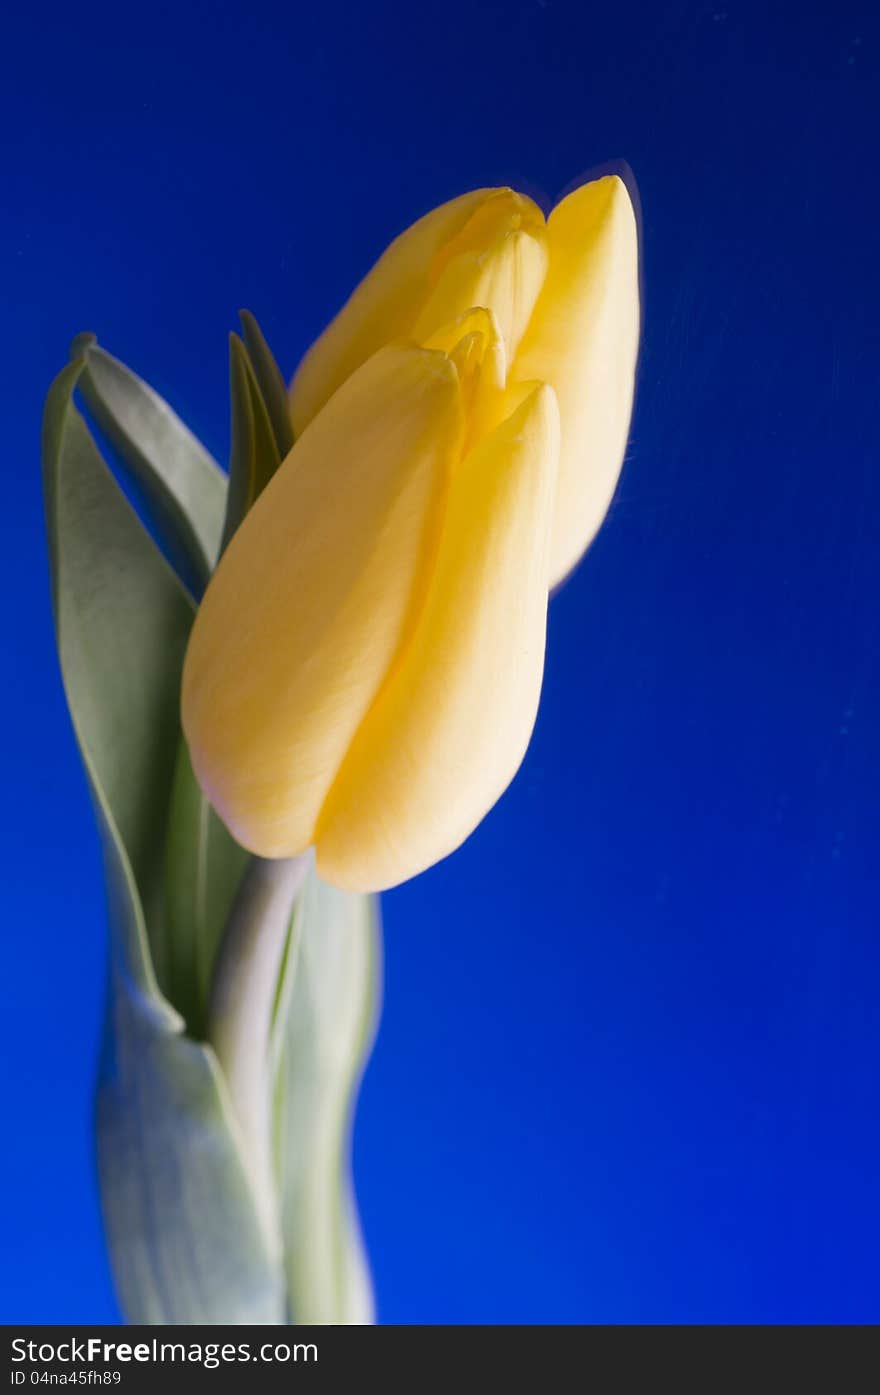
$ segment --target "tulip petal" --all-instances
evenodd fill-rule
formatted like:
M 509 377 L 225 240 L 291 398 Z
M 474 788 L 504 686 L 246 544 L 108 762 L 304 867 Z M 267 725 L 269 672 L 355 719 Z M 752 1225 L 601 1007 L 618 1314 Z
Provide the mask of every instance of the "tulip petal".
M 264 857 L 295 856 L 312 842 L 316 818 L 343 757 L 408 634 L 427 585 L 449 473 L 460 452 L 464 426 L 457 370 L 445 354 L 407 346 L 389 346 L 372 357 L 342 388 L 301 437 L 230 542 L 199 609 L 189 645 L 183 678 L 183 723 L 198 781 L 240 843 Z
M 484 346 L 480 364 L 481 374 L 486 380 L 486 388 L 496 391 L 503 390 L 506 381 L 507 363 L 505 347 L 496 318 L 490 310 L 480 306 L 474 306 L 420 341 L 424 348 L 439 349 L 449 354 L 453 353 L 462 340 L 469 336 L 477 335 L 482 338 Z
M 494 313 L 509 361 L 513 359 L 524 334 L 546 276 L 548 263 L 543 219 L 541 223 L 528 231 L 518 230 L 507 232 L 486 247 L 465 250 L 447 263 L 419 315 L 412 333 L 413 338 L 421 342 L 435 333 L 439 328 L 474 306 L 485 306 Z
M 510 378 L 551 382 L 559 400 L 562 431 L 559 479 L 551 560 L 551 582 L 555 584 L 570 571 L 594 537 L 610 503 L 620 473 L 631 414 L 640 320 L 637 228 L 631 201 L 621 178 L 609 175 L 579 188 L 560 203 L 548 219 L 549 271 Z
M 393 241 L 302 360 L 291 386 L 291 405 L 295 434 L 299 435 L 345 379 L 383 345 L 397 339 L 411 337 L 412 327 L 428 291 L 431 265 L 446 245 L 459 234 L 475 211 L 496 191 L 480 188 L 448 201 L 419 219 Z
M 342 887 L 384 889 L 420 872 L 459 846 L 502 793 L 520 764 L 533 727 L 542 680 L 547 602 L 547 570 L 559 445 L 558 411 L 553 390 L 538 384 L 525 402 L 463 460 L 453 480 L 436 566 L 416 629 L 356 738 L 320 815 L 316 838 L 317 865 L 323 878 Z
M 505 347 L 495 318 L 491 311 L 479 307 L 469 310 L 422 342 L 422 347 L 442 350 L 450 356 L 458 369 L 467 421 L 466 451 L 500 421 L 505 403 L 506 363 Z M 516 403 L 511 403 L 503 412 L 504 416 L 510 415 Z

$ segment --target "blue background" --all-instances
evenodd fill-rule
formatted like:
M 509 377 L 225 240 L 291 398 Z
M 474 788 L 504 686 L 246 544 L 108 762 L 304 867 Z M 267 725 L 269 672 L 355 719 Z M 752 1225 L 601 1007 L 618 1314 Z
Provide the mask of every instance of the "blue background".
M 76 331 L 89 329 L 164 392 L 221 459 L 227 450 L 226 337 L 240 304 L 252 307 L 288 370 L 391 236 L 430 206 L 470 186 L 509 182 L 551 199 L 589 166 L 622 155 L 633 165 L 644 208 L 645 331 L 632 442 L 617 499 L 594 549 L 553 605 L 545 693 L 532 748 L 511 790 L 459 855 L 388 897 L 385 1017 L 358 1111 L 355 1169 L 384 1321 L 860 1321 L 880 1319 L 877 1071 L 880 489 L 877 467 L 878 21 L 873 3 L 681 3 L 588 6 L 548 0 L 436 5 L 99 3 L 18 7 L 3 21 L 1 266 L 6 332 L 3 367 L 4 823 L 2 1321 L 104 1321 L 116 1314 L 102 1246 L 90 1143 L 90 1096 L 103 982 L 103 905 L 95 837 L 53 655 L 36 446 L 42 395 Z

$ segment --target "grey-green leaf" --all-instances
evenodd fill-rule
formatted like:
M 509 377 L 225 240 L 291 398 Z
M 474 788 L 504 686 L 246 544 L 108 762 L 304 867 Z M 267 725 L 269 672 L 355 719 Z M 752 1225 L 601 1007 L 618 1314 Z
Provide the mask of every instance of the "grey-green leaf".
M 251 312 L 243 309 L 240 313 L 244 343 L 269 414 L 280 458 L 284 459 L 294 444 L 293 428 L 287 392 L 282 374 L 255 318 Z
M 373 1294 L 357 1216 L 350 1172 L 350 1131 L 355 1099 L 374 1034 L 380 987 L 380 939 L 377 898 L 347 893 L 326 884 L 312 870 L 300 899 L 291 939 L 291 956 L 276 1017 L 274 1046 L 277 1064 L 275 1118 L 290 1315 L 295 1323 L 367 1323 L 373 1320 Z
M 164 827 L 179 732 L 179 679 L 194 610 L 191 602 L 138 520 L 98 452 L 71 398 L 83 368 L 81 360 L 66 367 L 49 390 L 44 421 L 44 485 L 57 642 L 64 684 L 77 737 L 95 794 L 128 860 L 148 920 L 160 913 L 159 887 L 164 849 Z
M 165 912 L 163 928 L 163 981 L 168 995 L 184 1016 L 189 1034 L 200 1039 L 205 1035 L 207 1007 L 216 955 L 227 917 L 250 856 L 232 837 L 203 794 L 194 775 L 186 742 L 180 739 L 167 823 L 165 875 Z
M 158 988 L 147 933 L 148 924 L 161 923 L 164 829 L 180 732 L 177 715 L 180 671 L 193 605 L 131 509 L 101 458 L 71 397 L 84 367 L 81 360 L 65 368 L 49 391 L 44 420 L 44 478 L 57 641 L 66 694 L 96 808 L 105 859 L 111 932 L 107 1027 L 97 1101 L 99 1166 L 106 1229 L 118 1294 L 127 1317 L 134 1322 L 278 1322 L 284 1311 L 284 1279 L 269 1255 L 249 1187 L 223 1078 L 209 1049 L 184 1037 L 182 1020 Z
M 267 408 L 244 344 L 236 334 L 230 336 L 230 373 L 231 441 L 228 498 L 220 551 L 225 549 L 236 530 L 277 469 L 281 459 Z
M 71 356 L 84 358 L 85 369 L 79 381 L 84 400 L 96 421 L 143 490 L 159 532 L 173 560 L 200 595 L 206 585 L 218 553 L 226 504 L 227 480 L 225 473 L 169 406 L 150 386 L 96 343 L 93 335 L 81 335 L 73 343 Z
M 134 990 L 117 947 L 125 932 L 117 915 L 113 922 L 114 950 L 103 1057 L 96 1105 L 99 1173 L 107 1239 L 120 1305 L 132 1323 L 281 1323 L 285 1316 L 284 1281 L 259 1224 L 223 1080 L 213 1053 L 170 1024 L 151 1001 Z

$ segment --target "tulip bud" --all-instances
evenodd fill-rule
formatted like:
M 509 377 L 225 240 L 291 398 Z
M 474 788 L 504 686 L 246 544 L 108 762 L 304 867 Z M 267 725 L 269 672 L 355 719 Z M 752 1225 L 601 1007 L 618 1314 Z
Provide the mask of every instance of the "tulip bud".
M 301 363 L 290 389 L 294 426 L 299 433 L 351 372 L 385 343 L 404 336 L 422 341 L 474 305 L 492 311 L 504 345 L 509 384 L 544 380 L 556 390 L 561 416 L 561 453 L 550 567 L 551 585 L 559 581 L 574 567 L 598 530 L 613 495 L 622 464 L 631 413 L 640 320 L 637 229 L 631 201 L 621 178 L 610 174 L 581 186 L 561 201 L 546 220 L 535 202 L 509 189 L 485 189 L 457 198 L 426 215 L 392 243 Z
M 543 667 L 548 555 L 558 456 L 558 416 L 554 392 L 543 384 L 506 394 L 501 339 L 493 316 L 478 308 L 437 332 L 426 347 L 399 345 L 382 348 L 347 381 L 312 422 L 235 534 L 207 590 L 191 635 L 183 677 L 183 722 L 198 779 L 240 843 L 265 857 L 293 856 L 315 843 L 321 875 L 342 888 L 381 889 L 411 876 L 458 846 L 498 797 L 519 766 L 534 721 Z
M 239 843 L 265 858 L 293 857 L 315 845 L 318 871 L 328 882 L 353 891 L 378 891 L 413 876 L 459 846 L 501 794 L 520 765 L 535 718 L 542 677 L 548 587 L 572 567 L 600 524 L 619 472 L 629 419 L 639 323 L 635 221 L 622 181 L 610 176 L 576 190 L 546 220 L 534 202 L 508 189 L 477 191 L 436 209 L 393 243 L 302 363 L 291 389 L 296 443 L 229 543 L 198 612 L 184 667 L 182 715 L 195 773 Z

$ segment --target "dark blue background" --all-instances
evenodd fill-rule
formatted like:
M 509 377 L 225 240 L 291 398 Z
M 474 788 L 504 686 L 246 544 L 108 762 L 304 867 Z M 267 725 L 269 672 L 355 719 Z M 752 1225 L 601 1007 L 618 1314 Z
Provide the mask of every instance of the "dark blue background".
M 878 715 L 877 230 L 878 24 L 873 3 L 524 3 L 235 5 L 178 3 L 19 6 L 4 21 L 2 68 L 3 501 L 4 737 L 2 1321 L 100 1321 L 115 1315 L 95 1201 L 89 1111 L 105 960 L 102 893 L 90 812 L 57 677 L 48 602 L 37 454 L 40 399 L 76 331 L 90 329 L 165 393 L 222 459 L 227 445 L 226 335 L 240 304 L 252 307 L 289 370 L 390 236 L 433 204 L 471 186 L 509 182 L 550 198 L 597 161 L 626 156 L 640 185 L 644 214 L 645 330 L 636 418 L 620 491 L 598 543 L 553 606 L 545 694 L 533 745 L 515 785 L 460 854 L 388 898 L 385 1015 L 358 1116 L 355 1169 L 384 1321 L 805 1321 L 878 1319 L 877 879 Z

